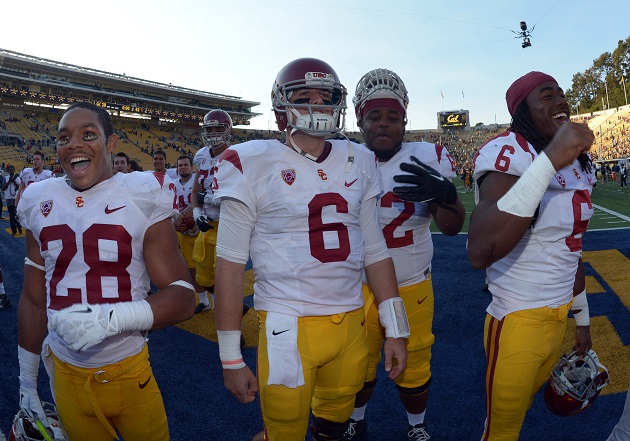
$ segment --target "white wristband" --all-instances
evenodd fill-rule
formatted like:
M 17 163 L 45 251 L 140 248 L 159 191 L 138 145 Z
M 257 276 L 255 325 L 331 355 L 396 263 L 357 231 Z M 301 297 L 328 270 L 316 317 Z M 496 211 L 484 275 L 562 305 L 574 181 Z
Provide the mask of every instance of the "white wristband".
M 203 212 L 202 208 L 198 207 L 195 207 L 193 210 L 193 216 L 195 220 L 195 221 L 201 216 L 203 216 Z
M 36 263 L 29 258 L 25 256 L 24 261 L 25 265 L 29 265 L 41 270 L 45 272 L 45 267 Z
M 40 355 L 31 352 L 18 345 L 19 378 L 20 387 L 23 387 L 33 389 L 37 389 L 37 382 L 40 360 Z
M 379 321 L 385 330 L 385 334 L 387 338 L 406 338 L 410 336 L 410 331 L 403 301 L 400 297 L 394 297 L 381 302 L 378 306 Z
M 107 329 L 107 336 L 111 336 L 126 331 L 144 331 L 152 329 L 154 318 L 150 304 L 145 300 L 137 301 L 123 302 L 109 305 L 105 304 L 102 305 L 105 317 L 109 317 Z M 107 311 L 107 306 L 111 309 Z
M 242 334 L 240 330 L 233 330 L 225 331 L 217 330 L 218 341 L 219 345 L 219 354 L 223 369 L 240 369 L 246 366 L 242 357 L 240 346 L 241 334 Z
M 551 162 L 545 153 L 541 152 L 539 155 L 516 182 L 497 202 L 497 208 L 501 211 L 509 213 L 519 217 L 533 217 L 538 206 L 549 185 L 550 181 L 557 172 Z
M 573 298 L 573 302 L 571 310 L 574 316 L 576 322 L 576 326 L 589 326 L 590 322 L 589 307 L 587 298 L 586 289 L 579 294 Z

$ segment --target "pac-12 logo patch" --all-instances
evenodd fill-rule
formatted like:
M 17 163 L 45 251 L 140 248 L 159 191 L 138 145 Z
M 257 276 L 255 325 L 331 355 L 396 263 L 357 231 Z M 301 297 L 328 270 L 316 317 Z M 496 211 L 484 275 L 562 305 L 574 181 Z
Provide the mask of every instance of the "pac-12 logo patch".
M 566 181 L 564 177 L 560 174 L 556 174 L 555 176 L 560 185 L 564 188 L 566 187 Z
M 40 210 L 44 217 L 47 217 L 50 213 L 52 209 L 53 205 L 53 201 L 52 200 L 48 200 L 40 203 Z
M 294 169 L 286 169 L 281 171 L 282 178 L 287 185 L 292 185 L 294 182 L 296 178 L 296 170 Z

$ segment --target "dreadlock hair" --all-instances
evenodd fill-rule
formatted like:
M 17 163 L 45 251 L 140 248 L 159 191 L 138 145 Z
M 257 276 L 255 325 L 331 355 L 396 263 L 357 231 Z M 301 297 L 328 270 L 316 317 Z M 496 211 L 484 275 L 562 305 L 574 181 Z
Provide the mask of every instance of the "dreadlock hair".
M 537 153 L 540 153 L 547 145 L 551 140 L 544 139 L 537 131 L 534 127 L 530 115 L 530 111 L 525 99 L 518 106 L 513 116 L 511 124 L 508 130 L 521 135 L 534 147 Z M 592 159 L 587 153 L 581 153 L 577 158 L 583 171 L 590 173 L 592 172 Z

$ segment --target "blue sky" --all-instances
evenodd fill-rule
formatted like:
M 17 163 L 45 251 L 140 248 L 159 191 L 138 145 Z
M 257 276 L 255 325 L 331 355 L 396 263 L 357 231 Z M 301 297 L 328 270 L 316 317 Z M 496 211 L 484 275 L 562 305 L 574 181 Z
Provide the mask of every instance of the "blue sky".
M 40 57 L 176 85 L 236 96 L 262 103 L 253 110 L 263 114 L 252 121 L 251 128 L 275 128 L 269 96 L 275 75 L 288 61 L 305 56 L 323 59 L 333 66 L 349 91 L 347 129 L 356 129 L 351 100 L 358 78 L 373 68 L 388 68 L 398 73 L 406 84 L 410 94 L 409 129 L 436 129 L 438 110 L 470 110 L 471 125 L 510 122 L 503 95 L 513 80 L 532 70 L 541 70 L 554 76 L 563 88 L 568 88 L 575 73 L 585 71 L 602 52 L 615 50 L 618 41 L 630 36 L 628 24 L 630 6 L 626 0 L 573 1 L 569 0 L 451 1 L 394 0 L 389 2 L 366 0 L 321 0 L 317 2 L 200 0 L 164 1 L 113 0 L 97 2 L 33 0 L 27 3 L 11 2 L 3 6 L 3 24 L 0 28 L 0 47 Z M 533 30 L 530 48 L 524 49 L 511 30 L 519 31 L 519 22 L 524 20 Z

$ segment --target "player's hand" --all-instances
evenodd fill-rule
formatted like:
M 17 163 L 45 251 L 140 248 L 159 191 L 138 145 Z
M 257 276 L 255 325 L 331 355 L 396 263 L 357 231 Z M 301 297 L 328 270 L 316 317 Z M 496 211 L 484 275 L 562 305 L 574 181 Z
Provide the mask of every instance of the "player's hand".
M 197 202 L 200 206 L 203 206 L 205 203 L 205 198 L 207 194 L 207 191 L 203 190 L 204 191 L 199 191 L 196 196 Z
M 405 371 L 408 356 L 407 351 L 407 339 L 403 338 L 386 338 L 384 345 L 384 352 L 385 358 L 384 360 L 385 370 L 391 380 L 397 377 Z M 395 366 L 393 362 L 394 358 L 397 361 Z
M 256 377 L 248 366 L 246 366 L 240 369 L 223 369 L 224 386 L 242 403 L 246 404 L 252 402 L 254 400 L 259 389 L 258 385 L 258 381 Z
M 590 326 L 576 326 L 575 339 L 576 337 L 576 343 L 572 349 L 576 350 L 578 355 L 582 355 L 588 351 L 592 348 L 592 343 L 590 331 Z
M 22 386 L 19 387 L 19 402 L 20 408 L 26 412 L 29 417 L 34 421 L 39 420 L 47 427 L 49 427 L 48 419 L 43 409 L 40 398 L 36 389 Z
M 49 325 L 49 329 L 55 330 L 70 348 L 76 351 L 85 350 L 99 343 L 107 337 L 108 321 L 99 305 L 92 305 L 76 304 L 63 309 L 52 315 Z
M 211 225 L 212 219 L 204 215 L 195 218 L 195 220 L 196 224 L 200 231 L 205 232 L 210 231 L 208 230 L 213 229 L 215 228 Z
M 216 200 L 214 193 L 205 191 L 201 191 L 197 193 L 197 200 L 198 204 L 202 206 L 205 205 L 220 206 L 220 202 Z
M 426 202 L 433 201 L 440 203 L 452 204 L 456 202 L 457 198 L 457 194 L 455 186 L 447 179 L 434 169 L 418 160 L 415 156 L 411 156 L 411 160 L 416 164 L 404 163 L 400 163 L 400 169 L 411 174 L 398 175 L 394 176 L 394 181 L 398 183 L 413 184 L 409 186 L 404 186 L 394 187 L 393 191 L 400 199 L 413 202 Z
M 588 151 L 595 139 L 594 134 L 586 123 L 566 122 L 561 125 L 544 151 L 552 163 L 555 169 L 558 170 L 572 163 L 580 154 Z

